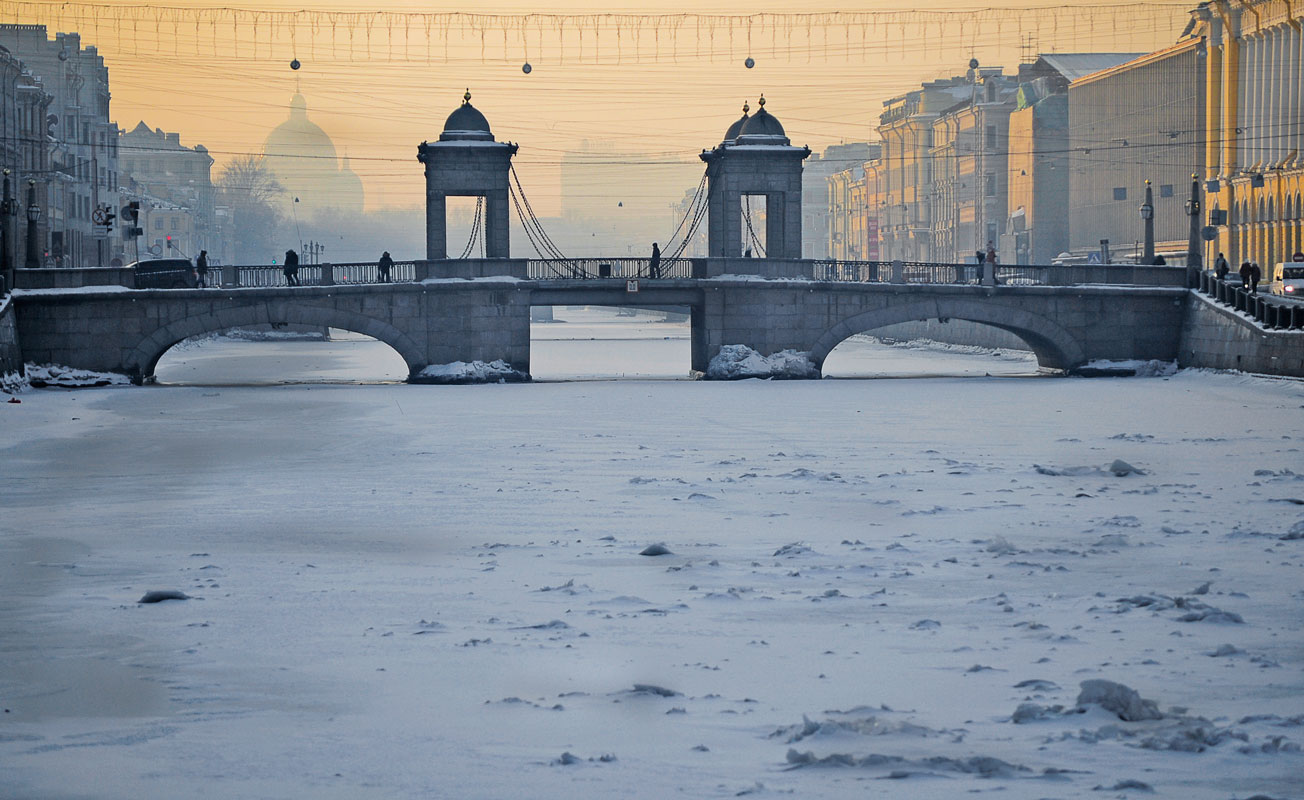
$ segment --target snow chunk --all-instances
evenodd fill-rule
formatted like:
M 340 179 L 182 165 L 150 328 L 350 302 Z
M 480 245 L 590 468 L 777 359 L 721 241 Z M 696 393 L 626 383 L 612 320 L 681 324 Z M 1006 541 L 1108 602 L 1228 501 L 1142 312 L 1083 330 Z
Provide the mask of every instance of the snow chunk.
M 646 556 L 654 556 L 669 555 L 673 553 L 663 544 L 653 544 L 640 551 L 639 555 Z
M 1078 705 L 1096 704 L 1126 721 L 1154 720 L 1163 719 L 1163 714 L 1159 711 L 1155 701 L 1142 699 L 1136 691 L 1122 684 L 1102 679 L 1093 679 L 1081 682 L 1081 691 L 1076 701 Z
M 34 387 L 56 386 L 61 387 L 95 387 L 111 385 L 128 385 L 132 381 L 125 375 L 115 373 L 99 372 L 52 364 L 38 365 L 29 363 L 25 366 L 27 382 Z
M 461 384 L 508 383 L 529 382 L 529 375 L 513 368 L 500 358 L 491 362 L 475 361 L 469 362 L 457 361 L 446 364 L 430 365 L 424 368 L 409 380 L 413 383 L 446 385 Z
M 764 357 L 746 345 L 722 345 L 720 352 L 710 361 L 706 373 L 707 379 L 722 380 L 735 380 L 752 378 L 799 379 L 820 378 L 819 370 L 810 359 L 809 353 L 792 350 L 784 350 Z
M 167 600 L 183 600 L 190 599 L 189 596 L 178 590 L 155 590 L 147 591 L 137 602 L 141 604 L 149 604 L 161 602 Z

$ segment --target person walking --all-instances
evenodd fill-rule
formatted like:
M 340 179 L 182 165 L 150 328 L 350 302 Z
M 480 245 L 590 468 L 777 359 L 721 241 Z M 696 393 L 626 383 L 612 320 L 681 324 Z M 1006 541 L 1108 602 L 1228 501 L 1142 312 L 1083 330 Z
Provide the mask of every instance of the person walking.
M 1257 287 L 1262 278 L 1262 271 L 1257 262 L 1251 262 L 1250 279 L 1250 293 L 1257 293 Z
M 208 271 L 207 251 L 202 249 L 196 260 L 197 288 L 207 288 L 207 284 L 206 280 Z
M 976 266 L 974 271 L 975 273 L 974 279 L 975 283 L 981 283 L 983 268 L 986 258 L 986 252 L 980 249 L 975 251 Z
M 286 251 L 283 269 L 283 273 L 289 286 L 300 286 L 298 275 L 299 265 L 299 257 L 295 250 L 291 249 Z
M 384 251 L 378 262 L 378 278 L 380 282 L 391 282 L 391 269 L 394 263 L 389 251 Z
M 652 246 L 652 251 L 649 263 L 649 277 L 652 279 L 659 279 L 661 276 L 661 269 L 660 265 L 661 259 L 661 254 L 658 243 L 654 242 Z
M 1241 288 L 1248 291 L 1251 283 L 1252 267 L 1251 263 L 1248 261 L 1244 261 L 1238 271 L 1238 273 L 1241 279 Z
M 1223 253 L 1219 252 L 1215 262 L 1215 276 L 1218 281 L 1223 281 L 1229 272 L 1229 265 Z

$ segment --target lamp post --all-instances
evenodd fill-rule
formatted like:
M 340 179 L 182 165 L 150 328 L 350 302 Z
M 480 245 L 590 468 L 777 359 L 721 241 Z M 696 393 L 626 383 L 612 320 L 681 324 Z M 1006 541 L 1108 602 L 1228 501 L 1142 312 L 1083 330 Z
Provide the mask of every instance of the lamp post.
M 1202 250 L 1200 216 L 1201 218 L 1201 205 L 1199 197 L 1199 181 L 1198 174 L 1192 173 L 1191 194 L 1184 207 L 1189 219 L 1188 247 L 1187 262 L 1188 271 L 1196 274 L 1202 267 Z
M 0 203 L 0 275 L 4 275 L 6 291 L 12 289 L 14 282 L 14 260 L 12 251 L 13 247 L 14 232 L 12 224 L 12 218 L 14 214 L 14 203 L 11 193 L 10 170 L 6 167 L 3 171 L 3 199 Z
M 1147 178 L 1145 182 L 1145 199 L 1139 210 L 1140 215 L 1144 223 L 1144 241 L 1142 263 L 1146 265 L 1153 264 L 1155 255 L 1154 248 L 1154 210 L 1151 183 Z
M 41 215 L 41 209 L 36 203 L 35 179 L 28 179 L 28 203 L 26 211 L 26 218 L 28 222 L 27 233 L 27 246 L 25 267 L 31 269 L 38 268 L 40 264 L 37 224 Z

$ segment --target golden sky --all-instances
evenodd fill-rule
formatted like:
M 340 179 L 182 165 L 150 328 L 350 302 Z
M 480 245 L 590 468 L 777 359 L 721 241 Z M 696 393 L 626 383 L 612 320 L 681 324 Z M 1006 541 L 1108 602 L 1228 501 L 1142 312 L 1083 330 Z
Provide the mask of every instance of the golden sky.
M 747 102 L 763 93 L 793 142 L 820 150 L 833 143 L 872 140 L 883 100 L 928 80 L 962 73 L 969 57 L 1013 71 L 1022 57 L 1039 52 L 1148 51 L 1171 43 L 1186 24 L 1190 3 L 1119 3 L 1041 0 L 929 3 L 904 12 L 899 2 L 867 2 L 812 8 L 781 1 L 711 2 L 702 6 L 649 2 L 621 5 L 566 2 L 542 9 L 521 0 L 471 10 L 474 18 L 450 19 L 455 7 L 389 0 L 368 6 L 355 0 L 186 0 L 60 3 L 37 1 L 0 3 L 0 22 L 46 23 L 51 32 L 76 30 L 103 54 L 110 69 L 111 115 L 126 130 L 139 123 L 181 133 L 182 144 L 208 146 L 220 165 L 235 154 L 260 152 L 268 132 L 287 117 L 290 98 L 297 89 L 307 97 L 310 118 L 328 133 L 365 183 L 368 209 L 421 204 L 424 184 L 414 155 L 421 140 L 435 139 L 468 86 L 498 139 L 520 143 L 516 165 L 539 213 L 556 213 L 561 155 L 584 143 L 614 153 L 594 160 L 620 162 L 631 175 L 639 166 L 680 164 L 690 190 L 701 172 L 696 153 L 714 145 Z M 611 172 L 595 171 L 594 193 L 608 192 Z

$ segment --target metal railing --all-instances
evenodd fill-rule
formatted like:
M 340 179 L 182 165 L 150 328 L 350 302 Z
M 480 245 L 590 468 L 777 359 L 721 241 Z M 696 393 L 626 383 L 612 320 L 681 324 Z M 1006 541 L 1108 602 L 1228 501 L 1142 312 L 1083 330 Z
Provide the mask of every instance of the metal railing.
M 656 275 L 652 274 L 649 258 L 571 258 L 566 259 L 530 259 L 527 265 L 527 277 L 534 280 L 575 279 L 579 280 L 605 278 L 629 279 L 634 278 L 689 278 L 693 276 L 691 259 L 661 259 Z
M 387 282 L 381 280 L 376 262 L 349 262 L 330 264 L 300 264 L 297 278 L 302 286 L 372 284 Z M 210 267 L 208 275 L 211 284 L 226 287 L 283 287 L 289 285 L 282 265 L 233 265 L 220 267 Z M 416 266 L 414 261 L 395 261 L 391 269 L 389 282 L 411 282 L 416 280 Z
M 1265 328 L 1285 330 L 1304 330 L 1304 303 L 1248 290 L 1238 281 L 1219 280 L 1212 272 L 1200 272 L 1199 291 L 1217 301 L 1249 316 Z

